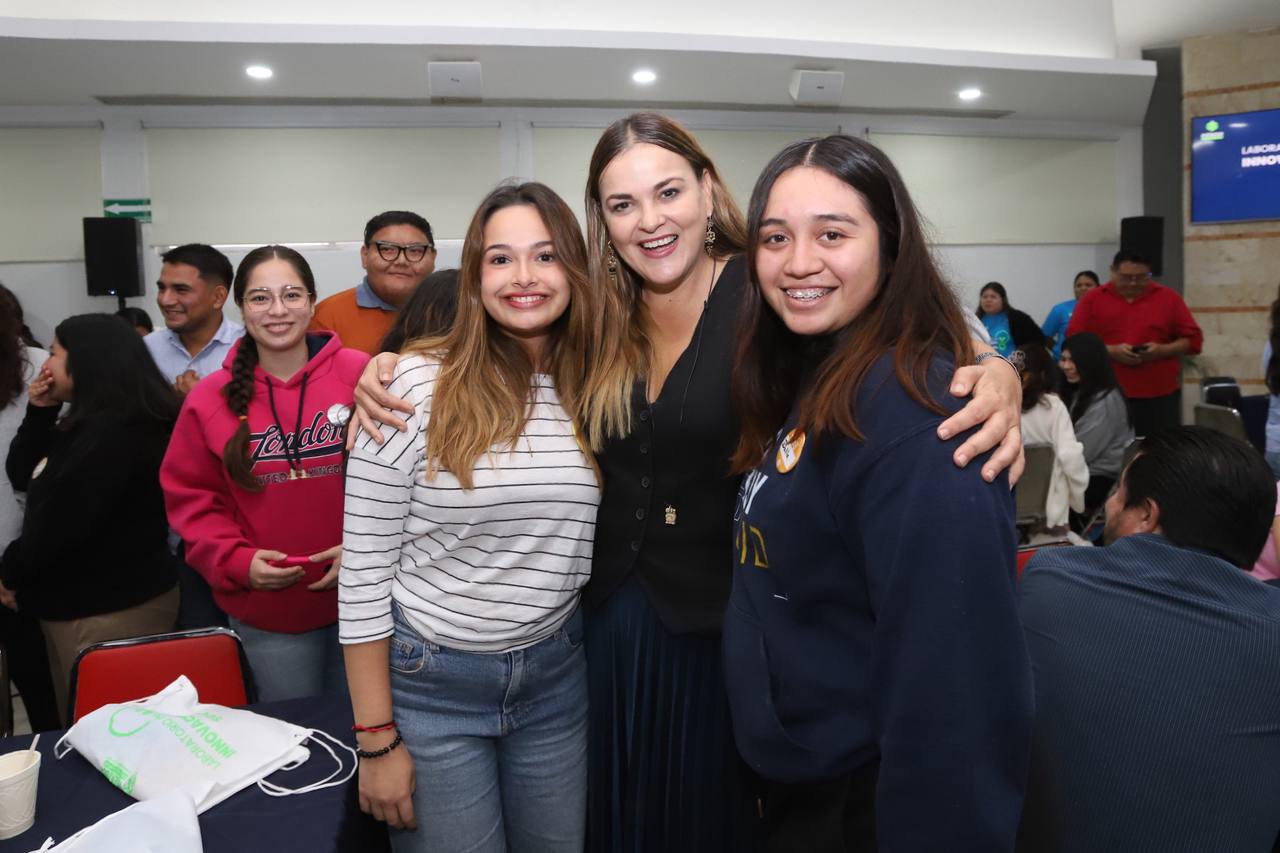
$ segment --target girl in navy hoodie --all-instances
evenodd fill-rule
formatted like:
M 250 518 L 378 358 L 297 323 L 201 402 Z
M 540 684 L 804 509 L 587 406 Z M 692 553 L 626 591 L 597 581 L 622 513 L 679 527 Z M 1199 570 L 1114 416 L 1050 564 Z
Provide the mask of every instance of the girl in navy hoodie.
M 735 516 L 734 583 L 724 625 L 725 665 L 736 740 L 744 759 L 772 785 L 765 804 L 771 851 L 1012 851 L 1027 769 L 1031 708 L 1030 670 L 1014 602 L 1014 508 L 1008 489 L 987 485 L 975 469 L 948 464 L 959 438 L 938 442 L 936 426 L 959 405 L 947 390 L 955 365 L 969 362 L 971 349 L 962 310 L 933 265 L 908 192 L 886 155 L 861 139 L 835 136 L 793 144 L 774 158 L 758 180 L 750 205 L 748 251 L 751 274 L 733 389 L 743 431 L 733 463 L 745 475 Z
M 308 263 L 298 252 L 283 246 L 264 246 L 250 252 L 238 266 L 232 290 L 245 322 L 246 334 L 230 351 L 222 369 L 203 379 L 187 397 L 160 472 L 170 523 L 187 544 L 186 560 L 211 583 L 215 598 L 243 640 L 262 701 L 271 701 L 346 689 L 337 632 L 337 572 L 341 552 L 343 505 L 343 446 L 354 384 L 369 357 L 343 346 L 333 332 L 306 332 L 315 310 L 316 286 Z

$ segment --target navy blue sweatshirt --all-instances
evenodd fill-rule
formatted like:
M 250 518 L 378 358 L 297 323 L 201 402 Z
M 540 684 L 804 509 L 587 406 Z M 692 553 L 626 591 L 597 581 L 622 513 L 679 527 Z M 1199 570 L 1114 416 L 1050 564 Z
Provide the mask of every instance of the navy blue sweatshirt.
M 760 775 L 786 783 L 840 778 L 879 761 L 875 809 L 878 847 L 881 852 L 1013 850 L 1028 768 L 1032 702 L 1031 671 L 1016 609 L 1014 504 L 1004 474 L 992 485 L 981 480 L 979 460 L 960 470 L 951 459 L 960 438 L 942 442 L 935 435 L 942 418 L 911 399 L 894 376 L 890 355 L 874 366 L 856 399 L 856 417 L 865 440 L 808 437 L 792 470 L 782 474 L 774 452 L 743 481 L 737 510 L 733 590 L 724 625 L 725 665 L 736 740 L 742 755 Z M 938 357 L 930 372 L 930 395 L 950 412 L 960 405 L 947 391 L 954 364 Z

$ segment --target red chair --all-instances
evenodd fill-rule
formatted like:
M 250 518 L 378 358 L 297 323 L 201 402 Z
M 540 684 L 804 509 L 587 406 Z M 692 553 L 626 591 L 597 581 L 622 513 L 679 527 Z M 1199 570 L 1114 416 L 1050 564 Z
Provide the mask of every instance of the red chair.
M 1020 579 L 1028 562 L 1039 551 L 1038 547 L 1025 547 L 1019 549 L 1017 553 L 1016 578 Z
M 69 691 L 70 718 L 73 723 L 103 705 L 136 700 L 155 694 L 181 675 L 187 676 L 195 686 L 201 702 L 233 706 L 248 704 L 255 700 L 252 673 L 238 635 L 228 628 L 213 627 L 101 642 L 88 646 L 79 653 L 72 670 Z
M 1023 574 L 1027 564 L 1039 551 L 1046 548 L 1069 547 L 1073 547 L 1072 542 L 1065 540 L 1049 542 L 1034 546 L 1024 546 L 1019 548 L 1017 552 L 1016 574 L 1016 578 L 1020 580 Z

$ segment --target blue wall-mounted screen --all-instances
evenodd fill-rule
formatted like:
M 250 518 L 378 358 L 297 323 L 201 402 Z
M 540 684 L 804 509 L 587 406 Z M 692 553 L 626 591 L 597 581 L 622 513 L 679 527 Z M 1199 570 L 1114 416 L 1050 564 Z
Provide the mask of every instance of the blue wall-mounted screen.
M 1280 109 L 1254 112 L 1196 117 L 1192 119 L 1191 192 L 1191 221 L 1195 223 L 1280 219 Z

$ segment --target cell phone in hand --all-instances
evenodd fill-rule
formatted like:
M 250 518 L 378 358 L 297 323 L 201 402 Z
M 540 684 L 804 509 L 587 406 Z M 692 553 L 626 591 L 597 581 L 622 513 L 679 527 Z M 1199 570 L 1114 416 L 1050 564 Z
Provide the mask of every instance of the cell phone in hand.
M 290 567 L 308 567 L 320 565 L 312 562 L 307 556 L 290 556 L 279 560 L 268 561 L 270 565 L 283 568 Z
M 1141 353 L 1145 352 L 1150 348 L 1150 344 L 1144 344 L 1140 344 L 1132 346 L 1132 351 L 1136 353 Z

